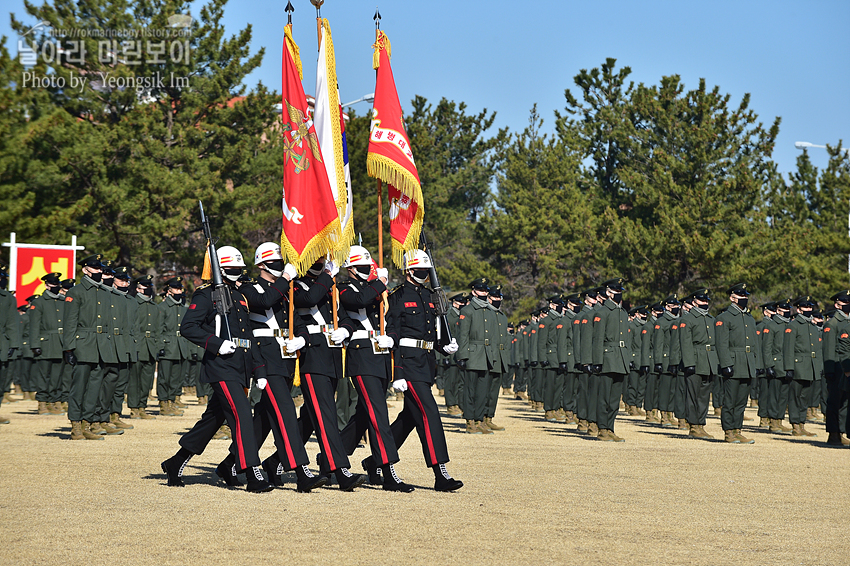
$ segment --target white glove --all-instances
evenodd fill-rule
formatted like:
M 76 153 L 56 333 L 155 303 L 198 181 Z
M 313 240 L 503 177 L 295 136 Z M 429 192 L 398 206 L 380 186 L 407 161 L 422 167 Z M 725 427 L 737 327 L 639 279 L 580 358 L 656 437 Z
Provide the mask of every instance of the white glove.
M 351 335 L 348 330 L 344 328 L 339 328 L 332 331 L 330 335 L 332 340 L 336 345 L 341 343 Z
M 264 390 L 266 388 L 267 384 L 268 383 L 266 378 L 259 378 L 256 382 L 257 386 L 260 390 Z
M 385 335 L 379 335 L 376 337 L 376 341 L 379 347 L 383 349 L 392 349 L 394 345 L 394 340 L 392 337 Z
M 219 349 L 219 355 L 228 355 L 234 353 L 236 350 L 236 344 L 230 340 L 226 340 L 222 342 L 222 343 Z
M 452 338 L 452 339 L 449 344 L 446 345 L 443 349 L 443 351 L 447 354 L 453 354 L 457 352 L 458 350 L 458 345 L 456 339 Z
M 331 260 L 327 260 L 325 266 L 325 271 L 329 273 L 332 278 L 336 276 L 339 271 L 339 267 Z
M 297 271 L 294 265 L 290 264 L 286 264 L 286 265 L 283 271 L 283 276 L 287 278 L 287 279 L 291 281 L 297 278 Z
M 386 282 L 388 279 L 388 269 L 386 268 L 377 268 L 376 270 L 377 278 L 382 279 Z
M 408 387 L 406 380 L 402 379 L 397 380 L 393 381 L 392 388 L 397 391 L 402 392 L 407 391 Z
M 306 340 L 302 337 L 297 337 L 290 340 L 285 340 L 286 350 L 287 353 L 291 354 L 302 348 L 306 345 Z

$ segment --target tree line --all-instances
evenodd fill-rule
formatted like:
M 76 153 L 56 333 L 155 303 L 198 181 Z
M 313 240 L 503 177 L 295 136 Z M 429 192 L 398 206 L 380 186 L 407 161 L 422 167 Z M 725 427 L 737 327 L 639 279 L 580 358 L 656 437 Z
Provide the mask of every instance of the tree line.
M 781 119 L 763 123 L 745 95 L 739 102 L 703 81 L 690 91 L 675 74 L 650 85 L 629 81 L 631 69 L 608 60 L 567 80 L 563 110 L 554 113 L 554 133 L 543 133 L 544 119 L 533 106 L 524 131 L 494 130 L 495 111 L 471 112 L 464 103 L 443 99 L 435 103 L 416 95 L 406 110 L 405 120 L 425 196 L 425 225 L 444 288 L 464 291 L 471 280 L 484 275 L 503 285 L 506 311 L 516 321 L 552 294 L 576 292 L 618 275 L 627 278 L 627 297 L 633 305 L 708 286 L 722 296 L 727 285 L 746 280 L 759 300 L 809 294 L 821 300 L 847 285 L 850 247 L 845 221 L 850 203 L 850 158 L 838 139 L 825 170 L 817 171 L 803 150 L 792 173 L 783 178 L 771 158 Z M 1 42 L 0 69 L 0 234 L 15 231 L 20 242 L 62 243 L 74 232 L 85 246 L 138 271 L 156 274 L 200 274 L 204 254 L 196 201 L 203 199 L 217 237 L 249 254 L 260 242 L 279 239 L 282 152 L 275 108 L 280 96 L 261 83 L 249 89 L 243 79 L 263 62 L 264 50 L 250 53 L 251 26 L 227 38 L 221 22 L 225 0 L 209 0 L 188 30 L 192 59 L 124 65 L 89 58 L 74 61 L 62 54 L 25 69 Z M 169 14 L 189 12 L 188 2 L 167 0 L 126 2 L 98 0 L 81 7 L 63 0 L 38 6 L 26 5 L 29 15 L 58 29 L 125 29 L 167 28 Z M 356 228 L 368 248 L 377 248 L 376 181 L 366 175 L 369 117 L 351 112 L 347 126 Z M 111 87 L 102 77 L 157 74 L 185 77 L 189 84 L 164 82 L 143 90 Z M 23 88 L 23 72 L 56 77 L 89 77 L 89 88 Z M 87 53 L 98 53 L 97 38 L 88 37 Z M 13 28 L 22 35 L 28 28 L 13 18 Z M 40 35 L 35 42 L 69 41 Z

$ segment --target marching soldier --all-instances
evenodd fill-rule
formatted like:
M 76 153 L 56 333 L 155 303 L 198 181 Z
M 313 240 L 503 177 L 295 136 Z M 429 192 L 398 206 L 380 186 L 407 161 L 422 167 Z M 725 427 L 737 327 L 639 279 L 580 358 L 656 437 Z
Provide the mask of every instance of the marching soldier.
M 598 439 L 605 441 L 623 442 L 625 440 L 614 433 L 614 423 L 619 407 L 624 379 L 628 372 L 630 359 L 631 335 L 627 314 L 622 307 L 623 278 L 607 280 L 603 285 L 605 298 L 593 319 L 593 365 L 592 370 L 598 382 L 597 411 Z
M 729 288 L 731 305 L 718 316 L 715 323 L 720 375 L 723 381 L 723 407 L 721 422 L 726 442 L 737 444 L 753 444 L 754 440 L 744 437 L 741 433 L 749 387 L 749 381 L 756 376 L 757 360 L 756 351 L 757 345 L 755 321 L 746 310 L 750 294 L 745 283 L 739 283 Z
M 198 288 L 192 297 L 192 303 L 181 318 L 180 333 L 195 344 L 204 347 L 202 379 L 213 387 L 214 393 L 201 418 L 179 441 L 181 447 L 175 455 L 160 464 L 166 475 L 168 486 L 183 487 L 182 475 L 186 465 L 193 456 L 201 454 L 225 419 L 234 433 L 235 456 L 232 457 L 232 472 L 245 471 L 247 479 L 247 492 L 268 492 L 275 488 L 263 478 L 253 428 L 250 403 L 245 393 L 252 375 L 259 381 L 265 380 L 266 370 L 258 348 L 253 347 L 247 302 L 235 285 L 245 266 L 241 253 L 233 246 L 224 246 L 216 250 L 225 284 L 222 290 L 230 295 L 232 307 L 226 315 L 218 314 L 214 300 L 214 289 L 209 284 Z M 229 485 L 234 485 L 226 476 L 224 481 Z
M 450 476 L 445 465 L 449 460 L 445 437 L 438 409 L 431 392 L 435 373 L 436 359 L 433 351 L 435 347 L 441 348 L 444 354 L 449 355 L 458 352 L 458 344 L 454 338 L 448 341 L 448 333 L 437 316 L 431 291 L 423 285 L 429 279 L 432 266 L 429 256 L 422 250 L 405 253 L 405 282 L 390 294 L 387 318 L 390 335 L 394 341 L 394 377 L 393 388 L 405 392 L 403 409 L 391 426 L 396 447 L 400 449 L 412 430 L 417 429 L 426 463 L 435 474 L 435 491 L 453 491 L 461 488 L 464 484 Z
M 343 443 L 337 423 L 336 406 L 334 396 L 339 380 L 344 378 L 342 363 L 342 343 L 353 334 L 354 325 L 344 309 L 337 308 L 338 328 L 334 329 L 331 293 L 338 267 L 331 262 L 320 258 L 308 271 L 306 276 L 295 281 L 294 303 L 297 308 L 296 336 L 304 339 L 305 343 L 300 360 L 301 386 L 305 401 L 301 421 L 302 440 L 305 444 L 314 430 L 322 450 L 317 458 L 322 476 L 327 477 L 333 472 L 342 491 L 351 491 L 368 480 L 363 474 L 351 474 L 347 451 Z M 305 420 L 304 411 L 308 414 Z
M 712 380 L 719 363 L 715 338 L 715 319 L 708 313 L 710 298 L 709 289 L 699 289 L 691 296 L 692 306 L 687 317 L 683 317 L 679 324 L 679 333 L 683 371 L 686 388 L 686 419 L 688 424 L 690 437 L 705 439 L 714 438 L 705 429 Z
M 490 307 L 487 298 L 489 291 L 487 278 L 479 278 L 470 283 L 472 294 L 469 304 L 460 311 L 457 336 L 458 350 L 456 355 L 458 367 L 464 372 L 464 397 L 463 414 L 466 421 L 466 433 L 471 434 L 493 434 L 492 429 L 484 424 L 488 392 L 491 379 L 490 374 L 495 367 L 498 347 L 496 336 L 491 338 L 491 332 L 496 315 Z
M 42 386 L 38 387 L 37 400 L 40 406 L 44 402 L 48 413 L 59 416 L 65 413 L 61 405 L 62 374 L 64 365 L 62 353 L 62 337 L 65 306 L 65 298 L 59 291 L 61 287 L 60 282 L 61 273 L 47 273 L 42 279 L 45 283 L 45 291 L 33 304 L 30 325 L 30 339 L 35 360 L 38 367 L 37 375 L 42 379 Z
M 159 401 L 161 416 L 182 416 L 185 405 L 178 399 L 182 390 L 184 376 L 188 370 L 189 347 L 181 338 L 181 324 L 187 310 L 184 299 L 183 277 L 177 276 L 166 281 L 166 295 L 159 305 L 160 313 L 160 349 L 158 353 L 159 369 L 157 375 L 157 397 Z
M 834 315 L 825 325 L 823 331 L 823 344 L 824 372 L 826 391 L 826 418 L 827 444 L 835 446 L 850 445 L 850 440 L 845 436 L 846 426 L 848 397 L 845 385 L 850 374 L 850 290 L 842 290 L 831 297 L 836 310 Z
M 822 365 L 819 355 L 819 345 L 820 339 L 817 327 L 812 322 L 812 312 L 816 304 L 808 295 L 797 299 L 794 303 L 798 315 L 785 327 L 783 347 L 783 357 L 786 380 L 790 381 L 789 387 L 788 406 L 789 420 L 792 426 L 792 435 L 810 437 L 817 435 L 805 429 L 806 414 L 809 398 L 809 390 L 816 374 L 820 373 Z
M 272 431 L 277 451 L 261 463 L 270 481 L 275 486 L 283 485 L 281 474 L 285 471 L 295 471 L 297 479 L 296 491 L 307 492 L 326 483 L 326 478 L 315 477 L 307 466 L 309 459 L 300 435 L 296 411 L 290 392 L 295 370 L 295 352 L 307 343 L 301 338 L 288 339 L 288 316 L 289 308 L 288 293 L 291 280 L 298 275 L 293 265 L 284 265 L 279 245 L 273 242 L 265 242 L 256 249 L 254 259 L 260 275 L 256 283 L 237 283 L 236 285 L 248 302 L 250 324 L 253 336 L 252 345 L 256 345 L 266 367 L 266 380 L 256 380 L 261 394 L 259 400 L 254 406 L 253 426 L 256 445 L 259 449 Z M 236 457 L 234 452 L 233 458 L 227 459 L 218 473 L 233 482 L 232 474 L 228 476 L 226 467 Z
M 137 361 L 135 371 L 131 372 L 131 378 L 127 390 L 127 400 L 131 413 L 130 418 L 150 420 L 157 418 L 146 412 L 148 397 L 153 385 L 157 357 L 160 349 L 161 339 L 159 335 L 161 329 L 160 310 L 153 300 L 154 293 L 152 276 L 148 275 L 136 279 L 136 307 L 133 326 L 136 339 L 136 347 Z
M 350 456 L 368 428 L 372 454 L 361 462 L 373 485 L 380 484 L 385 491 L 412 492 L 414 488 L 400 480 L 393 466 L 399 459 L 389 422 L 385 394 L 392 380 L 390 351 L 394 345 L 394 339 L 380 330 L 380 306 L 383 301 L 389 272 L 383 268 L 377 268 L 375 280 L 369 281 L 373 266 L 371 254 L 361 246 L 352 246 L 348 257 L 343 266 L 348 269 L 349 279 L 340 290 L 340 302 L 354 323 L 355 328 L 348 345 L 346 355 L 346 373 L 352 379 L 358 395 L 357 408 L 355 414 L 342 431 L 341 436 L 347 452 Z

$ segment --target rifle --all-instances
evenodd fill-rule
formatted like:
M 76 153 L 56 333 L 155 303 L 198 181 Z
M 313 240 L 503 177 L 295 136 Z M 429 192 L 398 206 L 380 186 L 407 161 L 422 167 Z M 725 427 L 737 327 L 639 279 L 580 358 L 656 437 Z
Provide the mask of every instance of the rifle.
M 218 316 L 223 318 L 227 332 L 227 339 L 232 341 L 232 337 L 227 316 L 233 308 L 232 298 L 230 293 L 222 279 L 220 266 L 210 228 L 209 219 L 205 216 L 202 203 L 199 199 L 200 213 L 203 230 L 210 259 L 212 280 L 213 285 L 212 298 Z
M 447 316 L 449 306 L 447 298 L 444 291 L 441 287 L 438 278 L 430 248 L 423 228 L 420 233 L 420 244 L 428 256 L 431 264 L 430 273 L 430 279 L 432 291 L 437 297 L 437 303 L 436 307 L 437 313 L 442 321 L 450 342 L 452 338 Z

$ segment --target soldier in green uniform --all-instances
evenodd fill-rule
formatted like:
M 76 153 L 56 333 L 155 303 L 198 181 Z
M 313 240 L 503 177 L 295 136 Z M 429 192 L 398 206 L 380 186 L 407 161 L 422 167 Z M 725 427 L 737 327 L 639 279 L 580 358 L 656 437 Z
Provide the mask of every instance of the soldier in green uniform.
M 577 414 L 579 421 L 577 430 L 582 433 L 591 433 L 595 436 L 599 433 L 596 424 L 596 388 L 591 388 L 590 366 L 592 365 L 592 334 L 593 312 L 597 304 L 597 289 L 591 289 L 581 293 L 584 303 L 583 307 L 574 320 L 573 331 L 573 347 L 575 358 L 575 369 L 579 370 L 578 382 Z M 591 432 L 591 422 L 594 426 Z
M 462 416 L 463 412 L 460 407 L 463 399 L 463 382 L 460 371 L 457 365 L 455 355 L 445 355 L 438 353 L 438 364 L 442 361 L 443 369 L 443 376 L 444 397 L 447 414 L 453 416 Z M 466 296 L 460 292 L 451 296 L 451 306 L 447 315 L 448 323 L 453 335 L 457 335 L 460 310 L 466 305 Z
M 65 298 L 60 292 L 60 281 L 61 273 L 47 273 L 42 279 L 45 283 L 45 291 L 33 304 L 33 308 L 30 313 L 30 338 L 31 346 L 38 369 L 37 374 L 41 381 L 36 398 L 40 407 L 43 402 L 49 414 L 58 415 L 64 414 L 61 403 L 62 375 L 64 363 L 62 353 L 62 339 Z
M 528 334 L 528 341 L 526 347 L 526 353 L 528 362 L 527 379 L 527 393 L 528 397 L 527 401 L 532 410 L 536 410 L 536 400 L 534 400 L 534 388 L 536 383 L 538 362 L 537 358 L 538 346 L 538 337 L 540 320 L 539 316 L 540 310 L 536 309 L 530 313 L 530 320 Z
M 757 327 L 761 337 L 762 363 L 765 372 L 758 377 L 759 384 L 757 389 L 759 393 L 758 404 L 759 428 L 769 428 L 771 421 L 768 410 L 769 400 L 770 381 L 777 378 L 776 366 L 781 356 L 781 348 L 782 334 L 778 322 L 772 320 L 776 313 L 776 302 L 769 302 L 762 305 L 763 319 L 757 322 Z M 780 361 L 779 366 L 781 371 L 782 364 Z M 776 350 L 775 345 L 781 346 Z M 774 339 L 779 338 L 779 343 Z
M 721 424 L 725 434 L 724 440 L 729 443 L 740 444 L 753 444 L 754 440 L 744 437 L 741 433 L 749 387 L 749 381 L 756 376 L 757 360 L 756 350 L 757 346 L 755 320 L 746 310 L 750 293 L 745 283 L 738 283 L 729 288 L 731 305 L 718 316 L 715 325 L 715 336 L 719 361 L 719 371 L 723 384 L 723 409 L 721 417 Z
M 656 358 L 657 341 L 663 339 L 660 323 L 665 311 L 664 306 L 659 302 L 650 306 L 650 314 L 647 320 L 648 331 L 644 338 L 649 341 L 648 350 L 648 359 L 649 372 L 646 377 L 646 388 L 644 396 L 644 407 L 647 423 L 660 424 L 661 420 L 658 409 L 658 382 L 662 369 L 662 365 Z
M 625 440 L 614 433 L 614 423 L 619 407 L 624 379 L 628 373 L 631 359 L 631 333 L 627 312 L 622 308 L 623 278 L 615 278 L 607 281 L 603 284 L 605 299 L 597 310 L 593 320 L 593 358 L 592 371 L 598 382 L 597 410 L 598 438 L 604 441 L 622 442 Z
M 669 428 L 677 427 L 674 423 L 674 373 L 675 369 L 671 361 L 671 350 L 673 327 L 677 322 L 680 315 L 681 305 L 676 295 L 670 295 L 662 303 L 665 309 L 663 315 L 658 322 L 659 327 L 656 331 L 654 356 L 656 369 L 660 364 L 657 383 L 658 407 L 661 413 L 661 426 Z
M 683 317 L 679 324 L 679 337 L 681 345 L 682 370 L 686 387 L 686 419 L 688 424 L 690 437 L 705 439 L 714 438 L 704 430 L 707 416 L 712 379 L 716 378 L 716 370 L 719 364 L 715 339 L 716 320 L 708 312 L 710 301 L 709 289 L 698 289 L 691 297 L 692 305 L 687 317 Z
M 850 290 L 843 290 L 830 297 L 836 310 L 834 316 L 825 323 L 823 334 L 824 379 L 826 391 L 825 424 L 828 437 L 827 444 L 835 446 L 850 445 L 850 440 L 845 436 L 847 415 L 848 397 L 846 386 L 848 376 L 850 376 Z
M 510 340 L 507 317 L 500 309 L 503 298 L 501 285 L 489 285 L 488 301 L 490 310 L 494 311 L 495 316 L 488 318 L 490 325 L 486 333 L 490 336 L 493 352 L 494 363 L 490 371 L 490 381 L 485 410 L 484 425 L 494 431 L 504 431 L 505 427 L 497 424 L 493 421 L 498 400 L 499 388 L 503 375 L 508 372 Z
M 796 317 L 789 323 L 784 332 L 783 353 L 785 375 L 789 383 L 788 410 L 793 436 L 808 437 L 817 435 L 805 429 L 806 411 L 808 407 L 809 390 L 815 375 L 820 373 L 822 364 L 818 352 L 820 339 L 817 327 L 812 322 L 812 312 L 816 304 L 809 295 L 797 299 L 794 303 L 797 313 Z
M 508 325 L 508 333 L 510 338 L 508 347 L 509 351 L 508 356 L 509 360 L 507 372 L 502 375 L 502 394 L 509 397 L 513 397 L 513 383 L 515 378 L 516 346 L 517 339 L 516 334 L 516 328 L 514 324 L 509 322 Z
M 136 308 L 133 326 L 136 339 L 137 358 L 136 371 L 131 372 L 131 379 L 127 391 L 127 400 L 131 413 L 130 419 L 153 419 L 157 418 L 146 412 L 148 397 L 153 385 L 156 360 L 161 344 L 159 333 L 161 329 L 160 311 L 154 300 L 153 277 L 149 275 L 136 279 Z
M 761 338 L 762 365 L 773 364 L 775 377 L 768 380 L 766 395 L 762 392 L 760 403 L 767 403 L 768 428 L 771 433 L 789 433 L 792 429 L 781 424 L 785 416 L 791 380 L 784 370 L 784 334 L 790 323 L 791 305 L 789 300 L 775 302 L 775 312 L 767 326 L 763 327 L 770 332 Z M 766 351 L 765 346 L 766 342 L 770 344 L 771 359 L 766 359 L 770 352 Z M 764 374 L 767 375 L 767 367 Z
M 124 399 L 129 383 L 131 373 L 134 368 L 137 357 L 136 339 L 134 327 L 135 315 L 138 305 L 134 298 L 129 295 L 131 277 L 128 266 L 113 267 L 114 277 L 112 291 L 114 295 L 113 299 L 116 304 L 116 323 L 114 330 L 115 336 L 123 339 L 123 344 L 116 340 L 116 346 L 122 348 L 119 357 L 118 378 L 113 391 L 104 401 L 105 407 L 109 412 L 109 419 L 112 426 L 129 431 L 133 426 L 120 420 Z
M 547 306 L 540 309 L 537 316 L 538 320 L 534 341 L 535 353 L 534 352 L 535 365 L 533 371 L 533 377 L 529 387 L 529 394 L 532 401 L 532 410 L 540 412 L 544 412 L 543 395 L 548 363 L 546 359 L 546 341 L 548 338 L 548 328 L 547 324 L 552 307 Z
M 111 411 L 114 397 L 122 372 L 126 373 L 130 347 L 127 343 L 128 329 L 126 298 L 113 287 L 115 271 L 114 261 L 104 260 L 100 285 L 107 294 L 103 297 L 109 304 L 108 312 L 102 332 L 109 333 L 108 343 L 112 345 L 115 361 L 104 366 L 104 371 L 97 408 L 97 425 L 108 434 L 123 434 L 124 430 L 133 427 L 123 422 L 119 425 L 112 422 Z
M 559 331 L 563 328 L 564 318 L 564 302 L 559 294 L 548 299 L 549 307 L 546 317 L 540 330 L 538 341 L 538 357 L 541 368 L 543 391 L 542 395 L 545 414 L 544 418 L 548 422 L 565 422 L 566 418 L 557 413 L 560 408 L 563 392 L 563 375 L 560 371 L 557 346 Z
M 29 317 L 28 312 L 31 308 L 31 304 L 38 296 L 34 295 L 27 298 L 25 303 L 18 308 L 19 314 L 17 322 L 18 330 L 21 342 L 21 348 L 15 351 L 14 361 L 11 362 L 13 378 L 22 391 L 24 400 L 30 400 L 35 398 L 36 384 L 40 381 L 38 377 L 34 375 L 33 358 L 29 342 Z M 38 403 L 37 414 L 49 414 L 45 404 Z
M 498 344 L 496 339 L 491 340 L 490 331 L 493 327 L 494 311 L 490 307 L 487 298 L 489 291 L 488 287 L 489 281 L 485 278 L 480 278 L 471 282 L 472 296 L 468 305 L 460 311 L 458 327 L 458 350 L 456 354 L 458 366 L 464 373 L 464 395 L 463 414 L 466 421 L 466 432 L 470 434 L 492 434 L 492 430 L 484 424 L 488 391 L 491 379 L 490 374 L 495 367 Z
M 109 370 L 117 370 L 118 359 L 112 336 L 111 292 L 102 286 L 102 256 L 97 254 L 82 259 L 78 262 L 82 267 L 83 276 L 80 283 L 68 291 L 65 300 L 65 317 L 63 331 L 63 355 L 66 362 L 74 368 L 70 386 L 68 415 L 72 425 L 71 440 L 98 440 L 111 431 L 104 429 L 99 422 L 99 406 L 104 375 Z
M 643 305 L 634 307 L 630 312 L 631 320 L 632 341 L 629 379 L 627 389 L 624 393 L 624 399 L 627 414 L 631 416 L 644 416 L 644 412 L 639 408 L 643 403 L 643 397 L 646 386 L 646 379 L 650 364 L 648 359 L 649 345 L 647 322 L 649 314 L 649 306 Z
M 523 320 L 520 324 L 517 335 L 516 350 L 516 377 L 514 385 L 514 389 L 515 399 L 524 401 L 528 400 L 527 392 L 529 363 L 528 358 L 528 345 L 530 338 L 530 320 Z
M 184 298 L 183 278 L 178 276 L 170 279 L 166 283 L 166 296 L 159 305 L 160 313 L 160 328 L 159 335 L 161 348 L 158 354 L 159 366 L 157 377 L 157 396 L 159 400 L 161 415 L 170 416 L 181 416 L 183 412 L 177 400 L 182 390 L 183 380 L 188 368 L 189 349 L 180 336 L 180 325 L 187 309 Z
M 812 310 L 812 322 L 817 327 L 818 339 L 817 346 L 818 358 L 821 363 L 820 371 L 816 372 L 810 389 L 807 412 L 807 420 L 817 422 L 823 422 L 822 417 L 818 415 L 818 410 L 822 402 L 823 381 L 824 377 L 823 362 L 823 328 L 825 320 L 825 314 L 818 309 Z
M 561 405 L 564 411 L 564 421 L 568 424 L 579 424 L 576 416 L 579 372 L 575 369 L 576 359 L 573 340 L 574 328 L 580 321 L 577 316 L 583 306 L 579 294 L 571 294 L 563 298 L 566 306 L 562 326 L 558 333 L 558 351 L 559 369 L 563 375 L 564 381 Z
M 68 409 L 68 404 L 69 394 L 74 368 L 67 363 L 63 356 L 63 366 L 61 382 L 60 396 L 62 403 L 61 405 L 63 410 L 67 413 Z M 65 279 L 60 282 L 60 286 L 59 293 L 64 300 L 69 290 L 75 286 L 75 279 Z M 61 339 L 61 343 L 64 345 L 64 339 Z
M 17 329 L 16 301 L 14 295 L 6 289 L 8 282 L 7 265 L 0 263 L 0 405 L 11 384 L 11 373 L 9 367 L 9 360 L 14 357 L 15 351 L 21 347 L 19 335 Z M 0 424 L 8 424 L 10 419 L 0 416 Z
M 689 430 L 687 419 L 686 408 L 686 388 L 685 377 L 682 372 L 681 353 L 681 341 L 679 333 L 683 319 L 686 323 L 688 319 L 688 314 L 693 305 L 693 296 L 689 295 L 682 300 L 682 307 L 679 320 L 673 326 L 671 330 L 671 350 L 670 363 L 673 367 L 673 410 L 675 419 L 674 422 L 679 430 Z

